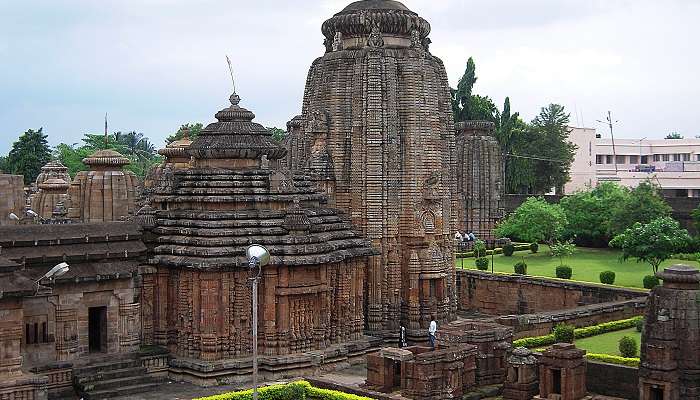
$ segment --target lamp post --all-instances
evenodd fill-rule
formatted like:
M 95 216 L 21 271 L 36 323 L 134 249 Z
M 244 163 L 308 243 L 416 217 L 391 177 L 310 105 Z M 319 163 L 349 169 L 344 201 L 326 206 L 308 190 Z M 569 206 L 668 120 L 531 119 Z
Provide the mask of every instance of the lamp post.
M 70 270 L 69 264 L 63 262 L 58 264 L 51 269 L 47 272 L 35 282 L 38 288 L 40 281 L 44 279 L 48 279 L 52 282 L 58 277 L 62 276 Z
M 257 348 L 258 324 L 258 285 L 261 274 L 262 267 L 268 264 L 270 259 L 269 251 L 261 245 L 254 244 L 249 246 L 246 251 L 246 255 L 248 260 L 248 267 L 252 270 L 257 268 L 257 272 L 254 277 L 250 278 L 252 282 L 252 312 L 253 366 L 253 400 L 258 400 L 257 379 L 258 371 Z

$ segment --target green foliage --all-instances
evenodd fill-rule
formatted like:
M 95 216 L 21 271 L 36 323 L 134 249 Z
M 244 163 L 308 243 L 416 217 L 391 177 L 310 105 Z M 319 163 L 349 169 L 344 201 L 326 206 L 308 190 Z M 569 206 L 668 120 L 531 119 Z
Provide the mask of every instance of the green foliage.
M 654 273 L 658 272 L 659 265 L 664 261 L 671 258 L 673 254 L 684 251 L 691 244 L 691 239 L 686 230 L 681 228 L 678 222 L 669 217 L 661 217 L 644 224 L 638 222 L 610 241 L 610 246 L 622 249 L 622 260 L 634 258 L 639 262 L 645 262 L 651 265 Z
M 560 265 L 556 267 L 555 274 L 557 278 L 564 279 L 571 279 L 572 275 L 572 269 L 570 266 L 566 265 Z
M 197 138 L 201 131 L 204 127 L 202 123 L 186 123 L 179 128 L 174 134 L 169 136 L 166 140 L 166 144 L 169 144 L 175 141 L 183 139 L 186 130 L 191 141 Z
M 561 323 L 561 324 L 556 325 L 553 332 L 556 343 L 574 343 L 574 334 L 575 328 L 574 326 Z
M 3 170 L 8 173 L 18 175 L 23 175 L 24 179 L 24 183 L 28 185 L 34 182 L 41 171 L 41 167 L 51 160 L 51 152 L 47 140 L 47 135 L 43 135 L 43 127 L 36 131 L 30 129 L 23 133 L 13 145 L 9 153 L 4 162 Z
M 637 331 L 638 332 L 642 332 L 644 327 L 645 321 L 643 318 L 639 318 L 635 323 L 635 327 Z
M 515 247 L 512 243 L 508 243 L 503 246 L 503 252 L 504 256 L 510 257 L 514 254 L 515 248 Z
M 680 134 L 681 133 L 676 132 L 672 132 L 665 137 L 665 139 L 670 140 L 676 140 L 685 138 Z
M 554 334 L 547 335 L 534 337 L 529 337 L 518 339 L 513 341 L 513 348 L 521 347 L 531 348 L 537 348 L 555 344 L 556 340 Z
M 631 190 L 612 182 L 602 182 L 593 190 L 580 191 L 565 197 L 561 200 L 560 204 L 567 218 L 567 225 L 564 230 L 564 237 L 574 239 L 576 243 L 583 246 L 606 247 L 614 233 L 612 222 L 618 209 L 615 205 L 623 204 L 629 200 Z
M 529 245 L 529 250 L 530 250 L 532 254 L 536 254 L 539 250 L 539 244 L 535 242 L 534 242 Z
M 486 245 L 484 241 L 480 240 L 476 240 L 473 247 L 474 256 L 478 258 L 479 257 L 484 257 L 487 253 Z
M 652 289 L 660 284 L 660 280 L 654 275 L 646 275 L 643 279 L 643 284 L 644 288 L 648 289 Z
M 55 156 L 62 164 L 68 168 L 69 174 L 73 177 L 80 171 L 87 170 L 87 166 L 81 162 L 82 160 L 92 154 L 95 151 L 85 146 L 79 147 L 76 144 L 70 145 L 61 142 L 56 148 L 54 152 Z
M 637 356 L 637 343 L 635 339 L 629 336 L 623 336 L 619 342 L 619 350 L 621 355 L 625 358 L 632 358 Z
M 477 268 L 478 269 L 482 271 L 487 271 L 489 267 L 489 259 L 485 257 L 480 257 L 475 260 L 475 264 Z
M 615 272 L 613 271 L 604 271 L 600 273 L 600 282 L 604 284 L 608 284 L 610 285 L 614 284 L 616 276 Z
M 527 265 L 524 261 L 520 261 L 514 265 L 514 271 L 516 274 L 525 275 L 527 274 Z
M 299 381 L 286 384 L 279 384 L 263 387 L 258 390 L 258 400 L 302 400 L 306 399 L 331 400 L 370 400 L 369 398 L 326 389 L 315 388 L 305 381 Z M 252 400 L 252 390 L 246 390 L 244 391 L 227 393 L 218 395 L 200 398 L 194 400 Z
M 282 129 L 275 127 L 267 127 L 266 129 L 271 133 L 274 140 L 279 142 L 283 141 L 286 136 L 286 131 Z
M 564 107 L 558 104 L 550 104 L 549 106 L 542 108 L 540 114 L 532 121 L 531 126 L 535 140 L 530 145 L 530 155 L 558 161 L 546 161 L 538 160 L 534 165 L 536 179 L 531 190 L 535 193 L 544 193 L 553 188 L 557 188 L 557 192 L 563 190 L 563 186 L 570 180 L 570 168 L 573 161 L 577 146 L 568 141 L 570 131 L 569 127 L 570 117 L 565 111 Z
M 473 94 L 473 87 L 477 80 L 474 59 L 469 57 L 465 71 L 458 83 L 457 89 L 451 89 L 452 103 L 453 114 L 456 122 L 472 120 L 486 120 L 495 122 L 495 116 L 498 112 L 496 106 L 488 96 L 482 96 Z
M 594 361 L 598 361 L 610 364 L 620 365 L 638 368 L 640 363 L 640 358 L 627 358 L 613 355 L 592 353 L 587 353 L 586 356 L 587 360 Z
M 646 224 L 657 218 L 671 215 L 671 208 L 663 198 L 659 188 L 649 181 L 641 183 L 635 188 L 630 191 L 628 196 L 616 205 L 613 203 L 608 205 L 614 209 L 611 223 L 613 236 L 621 233 L 632 226 L 636 223 Z
M 558 257 L 560 261 L 560 265 L 563 265 L 563 260 L 565 257 L 569 257 L 573 255 L 576 250 L 576 246 L 571 242 L 558 242 L 550 245 L 550 250 L 553 257 Z
M 542 198 L 530 197 L 511 214 L 499 223 L 495 231 L 497 236 L 521 240 L 527 242 L 541 242 L 546 241 L 551 242 L 560 238 L 563 230 L 566 224 L 566 217 L 560 206 L 556 204 L 549 204 Z
M 574 329 L 574 339 L 581 339 L 596 336 L 607 333 L 631 328 L 636 326 L 640 321 L 644 321 L 642 317 L 633 317 L 633 318 L 603 323 L 586 327 Z M 554 334 L 541 336 L 524 338 L 513 341 L 513 347 L 537 348 L 557 343 L 557 340 Z

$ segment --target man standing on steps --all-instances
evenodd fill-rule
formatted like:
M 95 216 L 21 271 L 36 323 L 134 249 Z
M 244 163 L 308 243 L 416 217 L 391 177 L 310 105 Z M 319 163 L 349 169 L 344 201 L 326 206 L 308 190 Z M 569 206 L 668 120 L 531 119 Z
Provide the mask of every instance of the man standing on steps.
M 435 320 L 435 316 L 431 316 L 431 321 L 429 327 L 428 334 L 429 332 L 429 338 L 430 344 L 432 349 L 435 350 L 435 336 L 437 329 L 437 324 Z

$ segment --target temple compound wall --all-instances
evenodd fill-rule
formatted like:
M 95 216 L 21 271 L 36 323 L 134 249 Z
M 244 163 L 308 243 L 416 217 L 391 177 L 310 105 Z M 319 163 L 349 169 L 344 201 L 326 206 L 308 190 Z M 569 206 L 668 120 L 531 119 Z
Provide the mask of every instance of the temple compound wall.
M 504 176 L 504 161 L 500 146 L 494 136 L 495 124 L 487 121 L 464 121 L 456 124 L 457 180 L 458 205 L 457 210 L 457 229 L 461 232 L 473 232 L 478 239 L 490 242 L 495 240 L 494 231 L 497 222 L 504 217 L 503 198 L 505 193 Z
M 345 211 L 380 255 L 371 259 L 367 274 L 367 328 L 374 335 L 395 338 L 400 326 L 406 326 L 409 340 L 422 341 L 432 314 L 441 320 L 452 320 L 456 311 L 453 240 L 456 218 L 456 168 L 454 127 L 450 101 L 450 90 L 443 62 L 428 51 L 430 24 L 397 1 L 356 1 L 323 23 L 326 53 L 313 62 L 308 74 L 301 117 L 289 122 L 297 125 L 287 141 L 290 157 L 287 164 L 295 170 L 310 174 L 315 183 L 329 195 L 331 204 Z

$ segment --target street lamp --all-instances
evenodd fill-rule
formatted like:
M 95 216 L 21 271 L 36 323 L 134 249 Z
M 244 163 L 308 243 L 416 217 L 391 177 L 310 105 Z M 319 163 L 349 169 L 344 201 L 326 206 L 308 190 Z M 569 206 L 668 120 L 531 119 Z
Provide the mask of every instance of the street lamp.
M 248 267 L 252 270 L 257 268 L 257 272 L 254 277 L 250 278 L 252 282 L 252 316 L 253 356 L 253 400 L 258 400 L 257 379 L 258 371 L 257 348 L 258 324 L 258 285 L 261 274 L 262 267 L 268 264 L 270 259 L 270 252 L 263 246 L 255 244 L 248 246 L 246 254 L 248 261 Z
M 52 282 L 57 278 L 67 273 L 70 269 L 68 263 L 63 262 L 55 266 L 36 281 L 36 284 L 39 285 L 39 282 L 44 279 L 50 279 Z
M 15 213 L 10 213 L 8 216 L 10 220 L 17 221 L 21 220 L 20 219 Z

